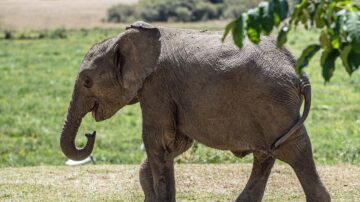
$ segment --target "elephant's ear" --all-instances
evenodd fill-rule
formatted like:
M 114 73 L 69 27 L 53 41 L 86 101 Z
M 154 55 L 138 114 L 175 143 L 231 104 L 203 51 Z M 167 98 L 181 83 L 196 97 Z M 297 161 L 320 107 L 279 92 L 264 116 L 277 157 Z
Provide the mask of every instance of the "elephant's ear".
M 142 88 L 144 80 L 155 70 L 160 53 L 160 33 L 158 29 L 148 24 L 144 25 L 144 24 L 135 23 L 128 28 L 124 33 L 120 34 L 116 44 L 116 49 L 115 60 L 119 82 L 120 82 L 125 90 L 124 95 L 127 101 L 131 101 L 137 94 L 140 89 Z

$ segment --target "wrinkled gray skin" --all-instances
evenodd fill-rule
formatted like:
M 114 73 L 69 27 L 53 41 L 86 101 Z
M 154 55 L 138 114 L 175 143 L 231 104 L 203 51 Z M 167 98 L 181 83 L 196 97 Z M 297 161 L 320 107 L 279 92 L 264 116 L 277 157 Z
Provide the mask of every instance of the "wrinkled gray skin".
M 91 152 L 94 145 L 95 134 L 87 134 L 88 142 L 84 149 L 77 149 L 74 142 L 77 131 L 85 114 L 91 111 L 96 121 L 101 121 L 109 118 L 125 105 L 140 102 L 143 120 L 143 140 L 148 158 L 143 162 L 140 172 L 140 180 L 145 196 L 145 201 L 175 201 L 174 158 L 189 149 L 194 140 L 213 148 L 232 151 L 236 155 L 241 157 L 249 153 L 254 154 L 253 170 L 245 188 L 236 201 L 261 201 L 268 178 L 276 158 L 289 164 L 294 170 L 305 192 L 307 201 L 330 201 L 330 196 L 321 181 L 316 170 L 312 155 L 311 144 L 305 128 L 301 122 L 291 136 L 275 150 L 271 149 L 274 142 L 291 129 L 300 119 L 299 111 L 302 101 L 301 83 L 294 70 L 294 57 L 285 49 L 277 49 L 275 40 L 270 37 L 263 37 L 259 46 L 246 42 L 242 49 L 237 48 L 230 37 L 222 44 L 220 40 L 221 33 L 153 27 L 148 24 L 137 22 L 118 36 L 94 45 L 86 55 L 75 83 L 73 94 L 68 113 L 61 136 L 61 148 L 66 156 L 75 160 L 86 158 Z

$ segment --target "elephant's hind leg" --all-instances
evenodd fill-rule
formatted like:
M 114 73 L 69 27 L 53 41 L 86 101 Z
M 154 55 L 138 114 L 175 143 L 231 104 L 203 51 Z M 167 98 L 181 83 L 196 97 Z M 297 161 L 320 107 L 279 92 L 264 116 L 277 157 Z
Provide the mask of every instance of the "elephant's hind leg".
M 305 127 L 302 127 L 291 138 L 278 148 L 275 152 L 275 157 L 289 164 L 294 170 L 301 184 L 306 196 L 306 200 L 309 202 L 327 202 L 331 201 L 330 196 L 328 192 L 322 183 L 316 169 L 312 153 L 310 140 L 306 131 Z
M 245 188 L 236 201 L 239 202 L 254 202 L 261 201 L 263 196 L 264 192 L 270 173 L 275 161 L 275 159 L 271 157 L 264 154 L 258 152 L 254 152 L 253 154 L 254 158 L 253 162 L 253 166 L 252 170 L 251 175 L 247 183 Z

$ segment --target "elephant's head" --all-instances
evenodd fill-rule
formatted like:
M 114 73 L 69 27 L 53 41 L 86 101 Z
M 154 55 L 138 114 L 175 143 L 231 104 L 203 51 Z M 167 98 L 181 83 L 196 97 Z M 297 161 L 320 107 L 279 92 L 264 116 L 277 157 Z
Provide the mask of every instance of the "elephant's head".
M 158 29 L 148 25 L 139 27 L 139 23 L 136 23 L 116 37 L 108 39 L 100 43 L 95 44 L 86 55 L 82 63 L 76 79 L 68 112 L 61 135 L 60 141 L 60 145 L 63 152 L 68 158 L 75 160 L 82 160 L 90 155 L 94 145 L 95 133 L 86 135 L 88 139 L 86 146 L 82 149 L 77 149 L 75 143 L 75 138 L 82 119 L 90 111 L 96 121 L 101 121 L 109 118 L 125 105 L 131 104 L 137 102 L 137 95 L 142 86 L 144 81 L 155 69 L 160 52 L 160 33 Z

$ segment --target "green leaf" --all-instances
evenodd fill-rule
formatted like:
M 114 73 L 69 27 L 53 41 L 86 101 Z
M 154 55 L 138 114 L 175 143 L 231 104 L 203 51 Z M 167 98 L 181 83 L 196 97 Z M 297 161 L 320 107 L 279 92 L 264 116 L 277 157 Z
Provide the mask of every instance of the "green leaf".
M 346 17 L 344 29 L 348 34 L 350 43 L 351 43 L 352 49 L 358 53 L 360 53 L 360 12 L 348 12 Z
M 280 24 L 281 22 L 279 15 L 276 13 L 273 14 L 274 19 L 274 23 L 277 28 Z
M 349 64 L 348 60 L 348 56 L 352 48 L 351 45 L 346 46 L 342 51 L 341 49 L 340 56 L 340 57 L 345 68 L 347 72 L 351 75 L 352 73 L 352 71 Z
M 277 16 L 278 15 L 280 21 L 281 21 L 287 18 L 288 14 L 289 6 L 287 0 L 273 0 L 272 3 L 273 1 L 274 12 Z
M 335 17 L 335 21 L 334 21 L 329 29 L 329 32 L 331 36 L 331 44 L 333 49 L 338 49 L 340 48 L 341 40 L 341 29 L 343 22 L 343 15 L 342 17 L 340 13 L 344 13 L 342 9 L 341 11 L 338 12 Z
M 274 26 L 273 5 L 271 2 L 261 2 L 259 6 L 259 11 L 261 26 L 262 31 L 267 35 L 269 35 L 273 29 Z
M 298 4 L 297 3 L 297 7 L 302 8 L 300 9 L 306 8 L 309 4 L 309 0 L 300 0 Z
M 309 13 L 310 19 L 310 23 L 312 27 L 314 24 L 316 12 L 316 7 L 320 4 L 318 3 L 312 3 L 307 9 Z
M 334 14 L 334 10 L 336 7 L 336 2 L 334 1 L 330 2 L 332 3 L 327 3 L 326 15 L 325 15 L 327 19 L 327 22 L 330 23 L 334 20 L 331 19 L 334 17 L 333 12 Z
M 350 0 L 340 0 L 342 1 L 338 1 L 337 6 L 340 7 L 344 7 L 351 6 L 353 2 Z
M 340 39 L 339 35 L 335 34 L 336 35 L 332 35 L 331 42 L 332 48 L 335 49 L 339 49 L 340 47 Z
M 316 28 L 323 28 L 325 25 L 325 21 L 323 17 L 324 9 L 324 1 L 322 1 L 322 3 L 317 7 L 315 15 L 315 22 Z
M 288 15 L 289 9 L 288 1 L 286 0 L 280 0 L 279 3 L 280 11 L 279 9 L 279 14 L 280 20 L 282 20 L 286 19 Z
M 232 31 L 233 39 L 236 45 L 240 48 L 242 48 L 243 44 L 244 34 L 244 19 L 243 21 L 244 16 L 242 14 L 241 16 L 237 18 L 234 22 L 234 25 Z
M 225 27 L 225 31 L 221 39 L 222 42 L 224 42 L 227 36 L 231 29 L 233 29 L 235 25 L 236 21 L 237 20 L 235 20 L 231 22 Z
M 254 43 L 257 44 L 260 42 L 261 26 L 260 21 L 259 10 L 257 9 L 251 9 L 248 11 L 247 26 L 246 25 L 247 34 L 248 38 Z
M 280 11 L 281 13 L 280 9 L 281 11 L 280 5 L 280 1 L 278 0 L 273 0 L 269 2 L 273 5 L 271 5 L 273 8 L 274 13 L 273 11 L 273 13 L 274 23 L 277 28 L 280 24 L 281 22 Z
M 320 45 L 318 44 L 314 44 L 310 45 L 306 48 L 303 51 L 300 57 L 298 58 L 296 66 L 297 72 L 297 73 L 301 73 L 303 68 L 307 66 L 308 66 L 309 62 L 314 55 L 320 50 Z
M 305 9 L 303 9 L 301 14 L 302 15 L 298 17 L 300 17 L 300 21 L 301 21 L 304 26 L 305 24 L 306 29 L 307 27 L 306 28 L 307 24 L 307 23 L 310 18 L 310 16 L 309 12 Z
M 327 49 L 329 50 L 325 50 L 322 52 L 321 61 L 322 71 L 322 75 L 326 83 L 327 82 L 328 82 L 332 76 L 335 69 L 335 61 L 336 59 L 339 55 L 339 51 L 335 49 Z
M 295 21 L 294 25 L 295 24 L 297 24 L 296 21 L 298 21 L 298 16 L 301 10 L 300 6 L 298 5 L 297 4 L 294 8 L 292 13 L 291 16 L 289 23 L 290 24 L 291 24 Z
M 331 45 L 330 37 L 326 30 L 323 30 L 320 35 L 319 39 L 320 43 L 320 46 L 325 49 L 329 49 Z
M 352 71 L 350 75 L 359 68 L 360 64 L 360 54 L 355 51 L 352 49 L 353 50 L 349 53 L 348 58 L 349 65 Z
M 277 38 L 277 46 L 280 47 L 281 47 L 286 43 L 287 39 L 287 34 L 289 31 L 290 30 L 288 26 L 283 26 L 280 31 Z
M 356 52 L 352 49 L 351 45 L 347 45 L 340 53 L 340 57 L 345 68 L 349 75 L 350 75 L 359 68 L 360 62 L 360 54 Z

